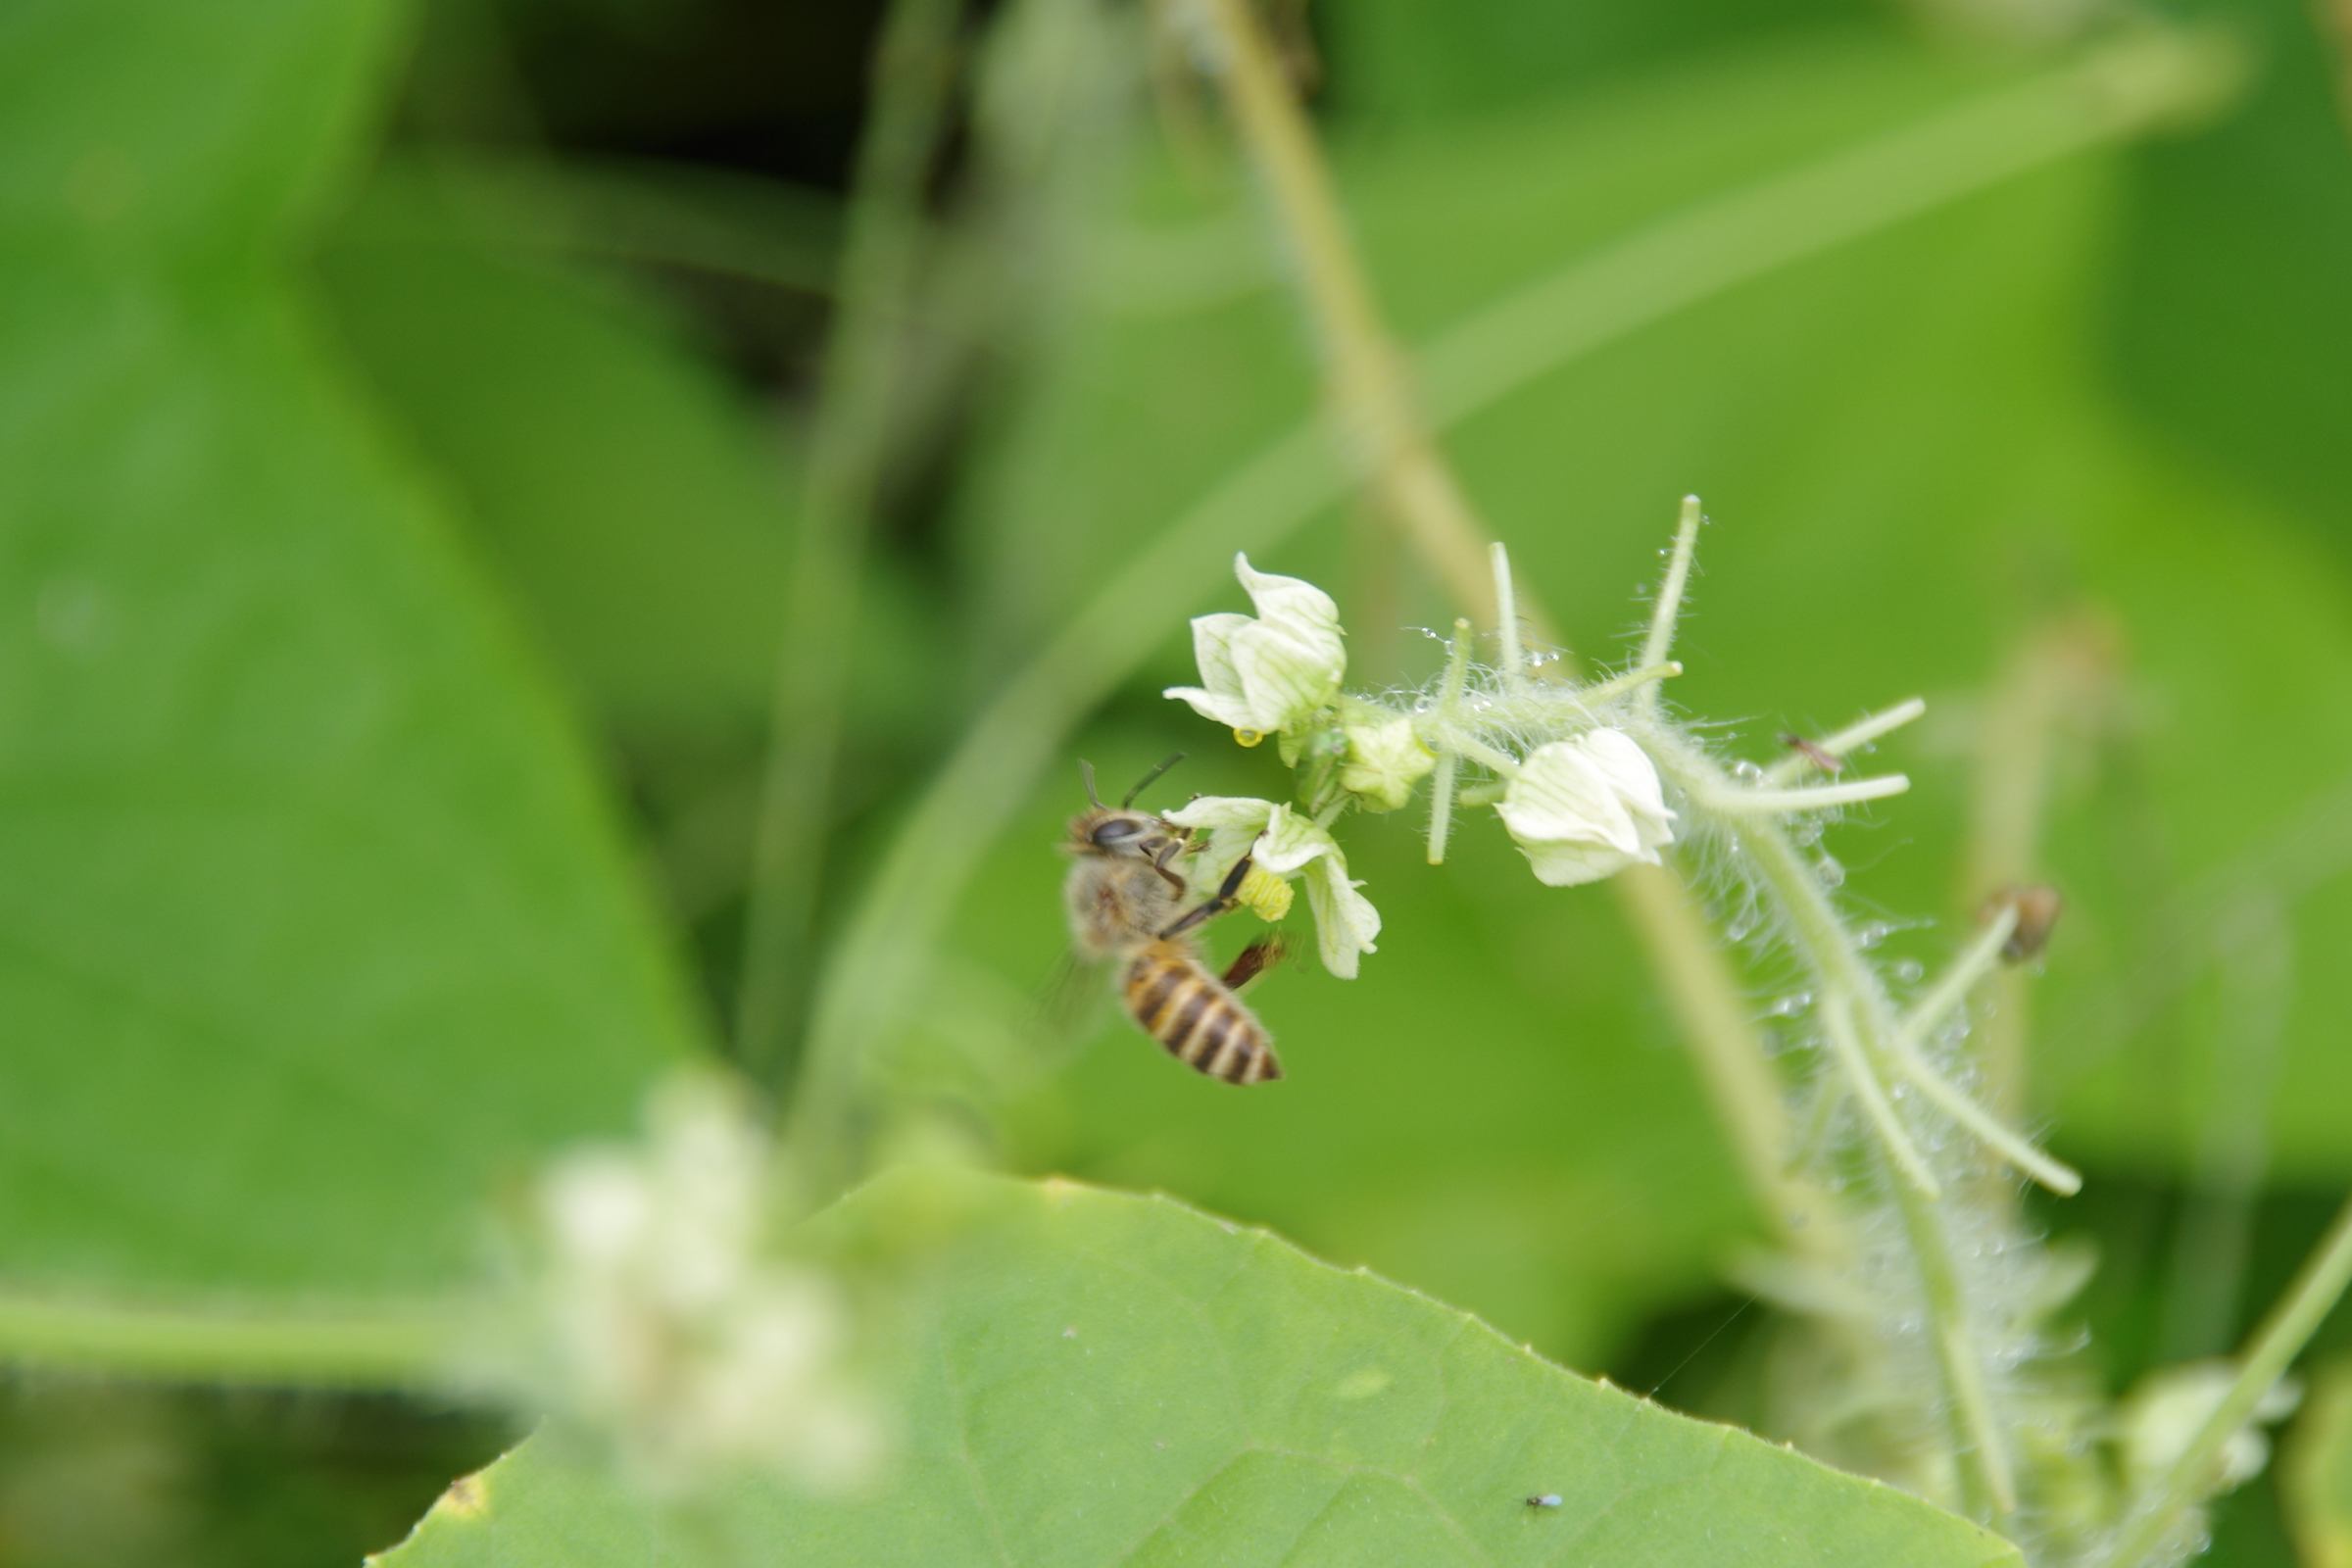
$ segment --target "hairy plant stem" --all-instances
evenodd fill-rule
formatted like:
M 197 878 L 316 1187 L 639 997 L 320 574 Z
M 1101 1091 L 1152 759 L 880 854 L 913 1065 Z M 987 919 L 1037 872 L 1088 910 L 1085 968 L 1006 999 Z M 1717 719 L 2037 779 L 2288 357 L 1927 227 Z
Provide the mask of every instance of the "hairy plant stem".
M 2174 1463 L 2141 1498 L 2116 1544 L 2099 1560 L 2099 1568 L 2140 1568 L 2173 1543 L 2187 1514 L 2214 1493 L 2222 1447 L 2248 1423 L 2264 1396 L 2273 1388 L 2352 1283 L 2352 1200 L 2347 1201 L 2321 1242 L 2249 1342 L 2230 1388 Z
M 857 1178 L 873 1110 L 875 1056 L 918 1005 L 942 932 L 990 847 L 1060 754 L 1072 729 L 1162 641 L 1166 619 L 1210 593 L 1236 550 L 1266 551 L 1347 494 L 1350 472 L 1332 459 L 1325 430 L 1309 423 L 1287 431 L 1223 477 L 1168 523 L 990 699 L 912 808 L 847 918 L 816 997 L 792 1110 L 794 1143 L 813 1181 L 830 1190 Z M 1452 324 L 1416 355 L 1433 429 L 1442 429 L 1482 412 L 1541 377 L 1736 286 L 2100 143 L 2130 136 L 2212 103 L 2231 65 L 2209 46 L 2174 37 L 2164 49 L 2136 51 L 2118 68 L 2106 55 L 1974 99 L 1683 209 L 1583 254 Z M 1707 1016 L 1741 1021 L 1725 1049 L 1756 1049 L 1735 989 Z M 1469 580 L 1486 580 L 1476 548 L 1465 564 Z M 1627 872 L 1621 884 L 1669 874 L 1646 867 Z
M 1432 772 L 1430 820 L 1427 839 L 1427 860 L 1432 865 L 1443 864 L 1452 815 L 1455 778 L 1459 760 L 1458 753 L 1442 752 Z M 1450 709 L 1460 702 L 1467 677 L 1473 629 L 1467 618 L 1456 618 L 1448 645 L 1447 664 L 1440 694 L 1440 708 Z
M 793 569 L 775 673 L 769 742 L 756 827 L 734 1029 L 736 1057 L 756 1080 L 775 1084 L 786 1069 L 813 925 L 864 549 L 888 443 L 900 343 L 922 254 L 924 186 L 945 117 L 962 0 L 893 0 L 875 58 L 875 105 L 859 155 L 839 276 L 838 297 L 809 441 Z
M 1694 558 L 1698 530 L 1704 519 L 1698 496 L 1683 498 L 1668 572 L 1657 593 L 1652 623 L 1647 633 L 1640 662 L 1643 669 L 1657 668 L 1666 662 L 1673 648 L 1681 608 Z M 1642 692 L 1640 702 L 1643 713 L 1656 718 L 1660 708 L 1660 691 L 1653 685 Z
M 1935 1184 L 1902 1167 L 1917 1159 L 1885 1099 L 1883 1085 L 1898 1068 L 1894 1047 L 1897 1015 L 1883 986 L 1841 921 L 1818 876 L 1778 821 L 1765 816 L 1725 815 L 1715 823 L 1768 890 L 1786 923 L 1786 934 L 1824 996 L 1824 1007 L 1841 1010 L 1851 1029 L 1853 1085 L 1859 1095 L 1876 1095 L 1885 1109 L 1881 1121 L 1884 1181 L 1896 1206 L 1917 1272 L 1931 1346 L 1944 1387 L 1942 1401 L 1965 1508 L 1999 1527 L 2016 1511 L 2018 1495 L 2005 1436 L 1992 1402 L 1983 1359 L 1973 1340 L 1949 1233 L 1935 1199 Z M 1738 787 L 1711 759 L 1668 727 L 1643 725 L 1637 735 L 1660 769 L 1690 797 L 1725 796 Z

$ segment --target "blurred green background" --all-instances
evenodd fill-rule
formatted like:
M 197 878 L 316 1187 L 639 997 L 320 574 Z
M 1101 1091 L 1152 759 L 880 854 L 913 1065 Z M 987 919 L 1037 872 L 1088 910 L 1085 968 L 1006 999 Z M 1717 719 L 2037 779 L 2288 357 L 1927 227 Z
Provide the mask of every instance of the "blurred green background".
M 12 0 L 0 24 L 0 1270 L 19 1287 L 240 1302 L 431 1292 L 479 1267 L 482 1206 L 551 1146 L 627 1126 L 638 1088 L 666 1060 L 730 1047 L 768 709 L 879 7 L 740 0 L 251 0 L 196 18 L 160 3 Z M 2082 1310 L 2103 1380 L 2231 1346 L 2303 1254 L 2352 1171 L 2352 179 L 2343 40 L 2299 0 L 2227 0 L 2166 14 L 2228 29 L 2251 74 L 2227 111 L 2125 147 L 2086 152 L 1766 272 L 1547 373 L 1449 437 L 1471 490 L 1584 661 L 1618 660 L 1685 491 L 1712 514 L 1674 697 L 1743 757 L 1918 692 L 1931 717 L 1882 751 L 1915 790 L 1829 837 L 1893 965 L 1948 954 L 1973 905 L 1968 829 L 2005 690 L 2079 647 L 2089 670 L 2057 704 L 2039 864 L 2071 907 L 2031 1002 L 2030 1101 L 2087 1191 L 2037 1215 L 2104 1259 Z M 1216 559 L 1164 585 L 1158 650 L 1051 756 L 1011 823 L 977 817 L 981 860 L 878 1057 L 883 1149 L 955 1147 L 1012 1168 L 1168 1191 L 1469 1308 L 1549 1355 L 1697 1411 L 1735 1416 L 1773 1329 L 1718 1277 L 1748 1211 L 1665 1011 L 1606 896 L 1538 887 L 1492 824 L 1465 822 L 1445 868 L 1423 865 L 1415 813 L 1350 823 L 1349 859 L 1387 922 L 1357 982 L 1294 963 L 1254 993 L 1292 1076 L 1249 1097 L 1192 1077 L 1102 1009 L 1082 1039 L 1040 1022 L 1063 940 L 1054 847 L 1083 758 L 1119 782 L 1178 747 L 1195 754 L 1161 793 L 1278 793 L 1279 770 L 1156 694 L 1191 673 L 1186 616 L 1240 604 Z M 1121 5 L 1006 2 L 965 15 L 881 443 L 809 941 L 780 958 L 796 996 L 817 995 L 896 833 L 986 700 L 1188 505 L 1315 409 L 1312 353 L 1205 103 L 1148 90 L 1141 18 Z M 2064 0 L 1323 1 L 1283 16 L 1388 310 L 1415 341 L 1608 242 L 2035 74 L 2115 16 Z M 0 1407 L 0 1563 L 326 1562 L 388 1545 L 445 1484 L 512 1440 L 498 1420 L 375 1395 L 169 1387 L 24 1372 Z M 1359 686 L 1419 681 L 1454 608 L 1354 507 L 1334 508 L 1258 559 L 1339 594 Z M 2269 1478 L 2224 1504 L 2216 1561 L 2292 1562 Z M 1745 977 L 1766 1019 L 1793 979 L 1764 951 Z

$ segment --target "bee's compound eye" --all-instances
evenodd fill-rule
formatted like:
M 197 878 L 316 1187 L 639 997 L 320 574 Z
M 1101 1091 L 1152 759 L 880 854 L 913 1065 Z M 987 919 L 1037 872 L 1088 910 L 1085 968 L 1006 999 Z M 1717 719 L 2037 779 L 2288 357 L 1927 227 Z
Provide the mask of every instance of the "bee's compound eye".
M 1098 825 L 1091 833 L 1092 842 L 1100 846 L 1109 846 L 1135 837 L 1143 831 L 1142 825 L 1134 820 L 1121 818 L 1112 818 Z

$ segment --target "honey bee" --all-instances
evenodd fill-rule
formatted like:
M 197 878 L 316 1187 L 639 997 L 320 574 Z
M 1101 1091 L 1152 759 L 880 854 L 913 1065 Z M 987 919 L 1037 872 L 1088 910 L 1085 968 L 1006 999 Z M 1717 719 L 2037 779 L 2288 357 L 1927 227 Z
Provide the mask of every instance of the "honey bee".
M 1150 775 L 1115 808 L 1104 806 L 1095 792 L 1091 767 L 1084 769 L 1091 809 L 1072 819 L 1063 849 L 1075 858 L 1063 888 L 1075 944 L 1086 958 L 1117 960 L 1121 1001 L 1136 1023 L 1180 1060 L 1208 1076 L 1241 1086 L 1282 1077 L 1267 1030 L 1235 993 L 1278 955 L 1273 939 L 1246 949 L 1220 978 L 1202 962 L 1196 928 L 1231 907 L 1252 864 L 1245 854 L 1211 898 L 1185 908 L 1189 882 L 1170 863 L 1189 845 L 1188 831 L 1130 807 L 1137 794 L 1177 759 Z

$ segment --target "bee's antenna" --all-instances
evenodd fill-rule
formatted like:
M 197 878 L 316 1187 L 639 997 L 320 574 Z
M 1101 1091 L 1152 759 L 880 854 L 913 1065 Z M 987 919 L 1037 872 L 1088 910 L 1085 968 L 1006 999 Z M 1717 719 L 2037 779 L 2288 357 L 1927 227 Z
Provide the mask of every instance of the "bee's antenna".
M 1084 787 L 1092 805 L 1099 809 L 1104 806 L 1097 792 L 1094 770 L 1090 761 L 1082 760 L 1080 765 Z
M 1185 754 L 1180 751 L 1171 755 L 1149 772 L 1130 791 L 1122 802 L 1122 809 L 1131 807 L 1135 799 L 1148 787 L 1185 759 Z

